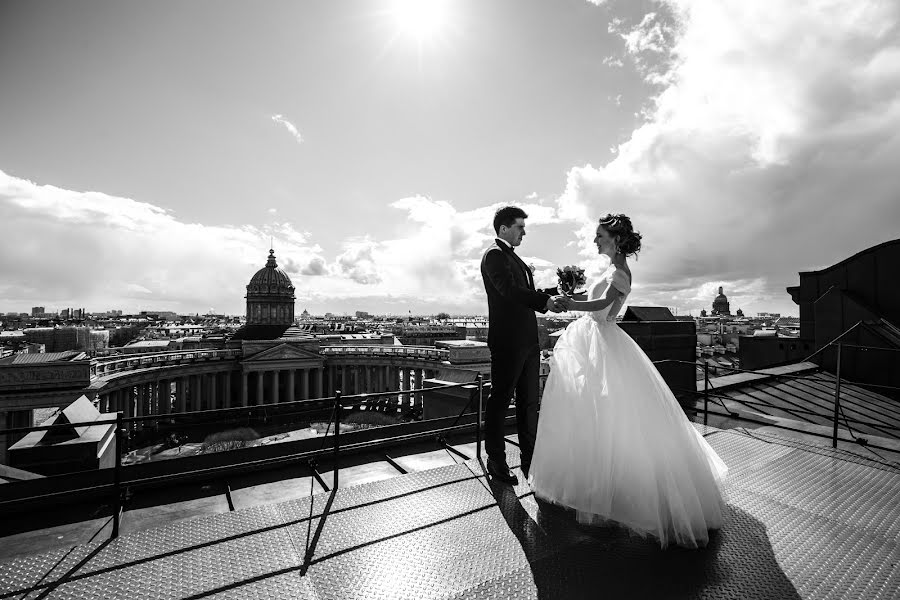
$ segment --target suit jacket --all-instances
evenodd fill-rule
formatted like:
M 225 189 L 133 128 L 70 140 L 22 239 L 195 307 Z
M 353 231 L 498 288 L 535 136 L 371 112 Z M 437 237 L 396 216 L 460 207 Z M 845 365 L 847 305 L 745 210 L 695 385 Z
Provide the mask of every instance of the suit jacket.
M 489 325 L 488 344 L 491 348 L 526 347 L 537 343 L 538 339 L 535 312 L 546 312 L 546 304 L 551 294 L 535 289 L 531 271 L 509 246 L 498 240 L 486 250 L 481 260 L 481 271 L 488 300 L 489 314 Z

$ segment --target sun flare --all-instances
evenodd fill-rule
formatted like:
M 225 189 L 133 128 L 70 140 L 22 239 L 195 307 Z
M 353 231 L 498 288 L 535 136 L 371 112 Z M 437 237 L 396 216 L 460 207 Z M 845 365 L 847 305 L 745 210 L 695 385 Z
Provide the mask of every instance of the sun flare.
M 447 22 L 447 0 L 395 0 L 392 11 L 396 25 L 402 34 L 414 37 L 420 42 L 428 40 L 437 35 L 445 26 Z

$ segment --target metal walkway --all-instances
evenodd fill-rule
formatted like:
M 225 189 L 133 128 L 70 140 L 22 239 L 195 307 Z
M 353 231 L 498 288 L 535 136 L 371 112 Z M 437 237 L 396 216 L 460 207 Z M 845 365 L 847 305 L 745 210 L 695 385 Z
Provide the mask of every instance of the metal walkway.
M 517 598 L 898 598 L 900 587 L 900 471 L 897 465 L 763 433 L 698 427 L 731 468 L 726 488 L 729 506 L 724 527 L 704 550 L 659 549 L 655 543 L 616 529 L 580 529 L 569 512 L 537 505 L 527 486 L 490 486 L 475 460 L 339 490 L 324 524 L 321 516 L 328 494 L 180 521 L 105 541 L 0 562 L 0 598 L 120 598 L 125 599 L 276 598 L 439 598 L 444 599 Z M 307 570 L 303 562 L 311 545 L 315 545 Z

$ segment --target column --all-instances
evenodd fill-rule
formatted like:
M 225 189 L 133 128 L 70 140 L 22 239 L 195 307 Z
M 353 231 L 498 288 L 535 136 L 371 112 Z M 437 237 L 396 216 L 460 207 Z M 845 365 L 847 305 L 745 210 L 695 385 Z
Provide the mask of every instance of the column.
M 176 412 L 187 412 L 187 392 L 188 380 L 186 376 L 181 376 L 176 382 Z
M 405 368 L 400 368 L 400 380 L 401 400 L 401 406 L 405 406 L 409 404 L 410 395 L 409 393 L 410 386 L 409 371 Z
M 400 388 L 401 369 L 395 367 L 391 367 L 389 382 L 390 390 L 393 391 L 398 391 Z
M 365 375 L 365 393 L 373 393 L 377 391 L 374 382 L 374 372 L 371 366 L 367 365 L 363 367 Z
M 315 397 L 320 398 L 324 396 L 323 392 L 324 376 L 324 367 L 319 367 L 317 371 L 316 382 L 316 388 Z
M 192 411 L 198 410 L 200 406 L 199 399 L 200 391 L 199 387 L 200 387 L 197 375 L 189 375 L 188 380 L 187 410 Z
M 222 408 L 221 407 L 216 396 L 217 392 L 217 380 L 219 373 L 214 372 L 209 375 L 209 408 L 214 409 Z
M 270 401 L 273 405 L 280 401 L 279 386 L 279 370 L 275 369 L 272 373 L 272 389 L 270 393 Z
M 243 370 L 241 374 L 242 376 L 241 405 L 242 406 L 248 406 L 249 402 L 249 388 L 248 381 L 249 373 Z
M 146 383 L 140 386 L 142 391 L 141 410 L 140 415 L 147 416 L 152 414 L 153 394 L 152 384 Z M 151 423 L 149 420 L 148 422 L 145 423 Z
M 264 379 L 265 371 L 257 371 L 257 385 L 256 404 L 265 404 L 264 391 Z
M 232 406 L 231 387 L 232 371 L 226 371 L 224 374 L 223 407 L 228 408 Z
M 372 366 L 373 376 L 373 393 L 380 393 L 384 392 L 384 370 L 382 366 Z M 383 410 L 387 399 L 387 397 L 379 396 L 375 402 L 376 407 L 379 411 Z
M 309 369 L 302 369 L 300 372 L 300 399 L 305 400 L 309 399 L 310 397 L 309 377 L 310 371 Z
M 348 395 L 352 392 L 349 391 L 349 369 L 347 365 L 341 365 L 340 369 L 341 373 L 341 386 L 340 388 L 343 395 Z
M 144 390 L 144 384 L 139 384 L 134 387 L 135 395 L 135 407 L 134 416 L 141 416 L 145 413 L 143 412 Z
M 424 380 L 422 370 L 417 368 L 414 372 L 415 389 L 422 390 Z M 420 404 L 422 403 L 423 395 L 420 391 L 413 396 L 412 405 Z
M 171 398 L 171 393 L 170 382 L 165 379 L 158 381 L 157 402 L 157 410 L 159 414 L 168 414 L 171 408 L 170 404 Z
M 130 386 L 126 388 L 125 387 L 124 417 L 127 418 L 134 416 L 134 388 Z
M 151 383 L 145 383 L 140 386 L 143 392 L 141 414 L 145 416 L 152 414 L 153 392 Z
M 286 394 L 287 398 L 286 402 L 292 402 L 296 400 L 295 393 L 295 369 L 291 367 L 287 372 L 288 377 Z

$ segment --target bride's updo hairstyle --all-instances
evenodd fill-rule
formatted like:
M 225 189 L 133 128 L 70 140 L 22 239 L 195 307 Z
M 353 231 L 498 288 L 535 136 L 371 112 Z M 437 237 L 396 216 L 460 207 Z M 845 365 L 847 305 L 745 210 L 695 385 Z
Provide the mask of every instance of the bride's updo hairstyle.
M 608 214 L 600 219 L 599 224 L 612 236 L 619 236 L 618 251 L 627 256 L 637 255 L 641 248 L 641 241 L 642 235 L 638 232 L 634 231 L 630 218 L 624 214 Z

